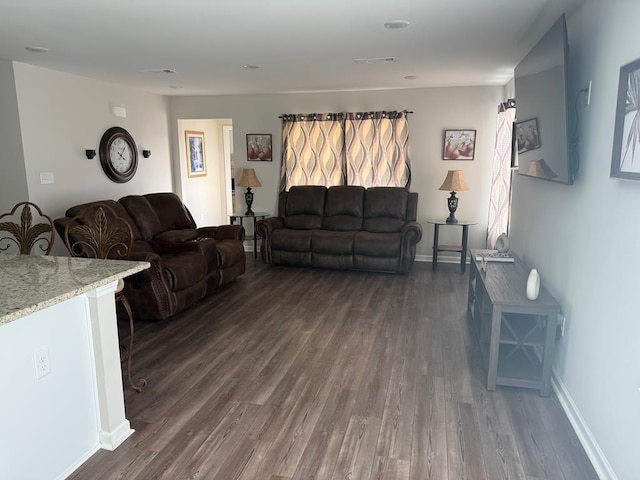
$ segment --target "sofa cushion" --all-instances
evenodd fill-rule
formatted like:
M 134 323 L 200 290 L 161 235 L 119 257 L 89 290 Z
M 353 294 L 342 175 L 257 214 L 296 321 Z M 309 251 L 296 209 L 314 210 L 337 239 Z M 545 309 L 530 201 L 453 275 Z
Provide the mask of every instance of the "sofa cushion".
M 101 201 L 91 202 L 75 206 L 68 209 L 65 214 L 66 217 L 71 218 L 81 214 L 82 211 L 87 208 L 96 204 L 103 204 L 113 209 L 116 214 L 128 223 L 131 227 L 134 241 L 137 240 L 142 239 L 141 233 L 134 220 L 123 206 L 114 200 L 103 200 Z
M 284 219 L 285 227 L 289 229 L 304 230 L 321 228 L 324 209 L 324 205 L 326 189 L 324 186 L 297 186 L 290 189 L 286 198 L 286 215 Z
M 375 233 L 362 231 L 356 233 L 353 244 L 353 250 L 355 255 L 375 257 L 399 257 L 401 246 L 401 239 L 400 235 L 393 233 Z
M 340 255 L 352 255 L 353 251 L 353 242 L 357 232 L 353 231 L 349 232 L 341 232 L 321 230 L 314 230 L 312 236 L 311 247 L 312 253 L 322 253 Z
M 144 196 L 155 211 L 161 223 L 161 231 L 184 229 L 195 229 L 196 225 L 188 209 L 177 194 L 171 193 L 153 193 L 144 195 Z
M 272 234 L 271 244 L 272 250 L 279 250 L 295 252 L 311 252 L 311 240 L 313 230 L 299 230 L 284 228 L 274 230 Z
M 376 233 L 386 233 L 399 232 L 406 222 L 406 213 L 408 193 L 406 189 L 394 187 L 376 187 L 365 190 L 364 198 L 364 213 L 363 230 Z
M 360 186 L 333 186 L 328 189 L 326 193 L 326 198 L 322 228 L 326 230 L 341 231 L 353 231 L 362 229 L 364 196 L 365 188 Z
M 200 254 L 196 252 L 184 252 L 174 255 L 162 255 L 162 264 L 165 276 L 167 280 L 169 288 L 173 291 L 181 290 L 204 279 L 207 272 L 207 266 L 204 257 Z
M 119 199 L 118 202 L 123 205 L 138 227 L 143 239 L 148 241 L 161 232 L 165 231 L 162 227 L 160 220 L 152 206 L 145 197 L 138 195 L 129 195 Z

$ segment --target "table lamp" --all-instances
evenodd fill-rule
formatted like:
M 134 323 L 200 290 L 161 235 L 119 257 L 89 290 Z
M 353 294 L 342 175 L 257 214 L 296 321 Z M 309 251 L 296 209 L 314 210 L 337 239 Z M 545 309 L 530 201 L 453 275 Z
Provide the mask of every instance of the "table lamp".
M 247 187 L 245 195 L 245 199 L 247 207 L 246 215 L 253 215 L 254 213 L 251 208 L 253 201 L 254 194 L 251 190 L 252 187 L 257 187 L 261 186 L 261 183 L 257 177 L 254 168 L 248 169 L 243 169 L 240 179 L 236 182 L 236 186 Z
M 454 224 L 459 222 L 454 215 L 458 205 L 458 199 L 456 196 L 456 191 L 462 191 L 469 190 L 469 187 L 465 180 L 462 170 L 449 170 L 445 179 L 439 190 L 450 191 L 450 196 L 447 200 L 448 206 L 450 213 L 449 217 L 446 219 L 446 223 Z

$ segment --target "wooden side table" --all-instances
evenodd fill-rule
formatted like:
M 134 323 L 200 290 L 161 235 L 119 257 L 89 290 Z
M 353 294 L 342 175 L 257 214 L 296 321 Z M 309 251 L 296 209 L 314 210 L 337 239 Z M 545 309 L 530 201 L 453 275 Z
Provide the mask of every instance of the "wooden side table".
M 461 272 L 464 273 L 466 269 L 466 258 L 468 234 L 468 226 L 477 224 L 477 221 L 471 221 L 459 220 L 458 223 L 448 223 L 443 219 L 428 219 L 427 222 L 434 225 L 433 251 L 432 258 L 432 270 L 437 271 L 438 252 L 444 251 L 451 252 L 455 252 L 460 254 L 461 258 L 460 262 Z M 442 225 L 458 227 L 462 227 L 462 245 L 439 245 L 439 227 Z
M 236 219 L 239 219 L 240 225 L 243 226 L 243 218 L 253 218 L 253 224 L 254 230 L 253 229 L 254 252 L 254 259 L 257 258 L 257 242 L 258 236 L 255 229 L 257 221 L 266 217 L 268 217 L 271 213 L 263 212 L 256 212 L 252 214 L 248 214 L 239 212 L 234 212 L 229 216 L 230 220 L 230 224 L 234 224 Z
M 540 286 L 539 297 L 535 300 L 528 300 L 526 296 L 526 284 L 530 268 L 516 256 L 514 263 L 488 262 L 484 272 L 481 262 L 475 259 L 478 250 L 471 250 L 471 266 L 469 275 L 468 308 L 474 323 L 482 356 L 487 370 L 487 390 L 495 390 L 497 385 L 502 385 L 540 389 L 541 396 L 550 395 L 552 365 L 556 348 L 555 342 L 560 305 L 544 287 Z

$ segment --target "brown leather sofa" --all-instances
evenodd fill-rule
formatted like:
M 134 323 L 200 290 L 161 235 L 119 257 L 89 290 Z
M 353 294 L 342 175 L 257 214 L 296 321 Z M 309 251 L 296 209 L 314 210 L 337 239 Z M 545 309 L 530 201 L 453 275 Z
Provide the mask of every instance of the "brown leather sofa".
M 106 200 L 79 205 L 69 208 L 65 213 L 66 217 L 54 220 L 56 228 L 62 239 L 66 223 L 88 206 L 97 203 L 106 204 L 131 225 L 134 238 L 130 259 L 151 262 L 151 268 L 125 279 L 125 294 L 131 306 L 134 319 L 159 320 L 171 317 L 245 272 L 245 257 L 243 244 L 245 233 L 241 225 L 230 225 L 197 228 L 191 214 L 178 196 L 172 193 L 154 193 L 145 195 L 130 195 L 117 200 Z
M 256 222 L 256 230 L 263 239 L 261 247 L 262 258 L 267 263 L 404 273 L 410 270 L 415 258 L 416 246 L 422 235 L 422 228 L 416 221 L 418 195 L 403 188 L 387 187 L 376 187 L 367 189 L 357 186 L 336 186 L 327 188 L 322 186 L 297 186 L 279 195 L 279 215 Z

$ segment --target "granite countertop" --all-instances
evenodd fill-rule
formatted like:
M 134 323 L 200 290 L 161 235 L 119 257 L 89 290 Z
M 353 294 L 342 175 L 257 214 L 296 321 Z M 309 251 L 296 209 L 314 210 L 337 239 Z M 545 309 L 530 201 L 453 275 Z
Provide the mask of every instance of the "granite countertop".
M 150 267 L 149 262 L 140 262 L 117 260 L 106 260 L 50 256 L 14 255 L 0 254 L 0 326 L 30 314 L 123 278 Z

